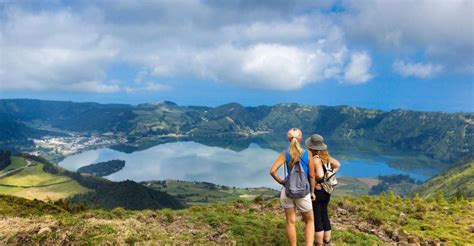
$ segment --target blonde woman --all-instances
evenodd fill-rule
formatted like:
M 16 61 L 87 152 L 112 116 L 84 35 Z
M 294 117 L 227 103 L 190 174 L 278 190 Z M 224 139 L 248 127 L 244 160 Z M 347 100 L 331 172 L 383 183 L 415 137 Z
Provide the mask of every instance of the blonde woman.
M 306 245 L 313 245 L 314 239 L 314 228 L 313 209 L 311 201 L 315 199 L 314 194 L 315 179 L 314 175 L 315 173 L 312 154 L 308 151 L 303 149 L 300 145 L 302 138 L 302 132 L 297 128 L 293 128 L 288 131 L 287 137 L 290 143 L 288 149 L 280 154 L 272 166 L 270 174 L 279 184 L 283 185 L 280 196 L 280 202 L 285 211 L 286 219 L 287 223 L 286 227 L 288 239 L 291 246 L 296 245 L 297 240 L 296 231 L 296 209 L 301 213 L 306 226 L 305 227 L 305 239 Z M 301 168 L 305 172 L 308 184 L 307 192 L 301 193 L 304 195 L 298 198 L 294 197 L 285 190 L 285 185 L 289 184 L 290 177 L 293 173 L 294 168 Z M 287 175 L 284 179 L 279 176 L 277 170 L 284 164 Z M 322 169 L 318 172 L 322 174 Z
M 327 187 L 323 187 L 322 180 L 319 180 L 315 186 L 315 194 L 316 198 L 313 202 L 313 207 L 315 227 L 315 237 L 316 245 L 331 245 L 331 226 L 328 214 L 328 206 L 330 199 L 330 194 L 324 189 Z M 321 178 L 327 170 L 323 167 L 328 164 L 334 173 L 336 173 L 340 167 L 340 163 L 335 159 L 330 156 L 326 145 L 322 136 L 314 133 L 311 137 L 305 140 L 305 145 L 312 153 L 314 163 L 316 167 L 323 169 L 323 175 L 317 175 Z

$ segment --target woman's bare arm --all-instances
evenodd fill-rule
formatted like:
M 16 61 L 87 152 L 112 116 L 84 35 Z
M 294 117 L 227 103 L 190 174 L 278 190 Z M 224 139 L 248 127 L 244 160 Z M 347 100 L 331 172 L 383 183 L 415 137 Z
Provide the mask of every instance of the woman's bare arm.
M 275 161 L 272 166 L 270 171 L 270 175 L 275 179 L 275 181 L 281 184 L 285 184 L 285 180 L 280 177 L 277 172 L 277 171 L 280 167 L 286 160 L 286 156 L 284 152 L 282 152 Z
M 333 169 L 333 172 L 337 172 L 339 169 L 341 165 L 340 162 L 335 159 L 331 157 L 330 160 L 331 165 Z
M 322 179 L 324 176 L 324 171 L 322 167 L 322 163 L 320 159 L 319 158 L 315 158 L 313 159 L 315 168 L 316 178 L 318 180 Z

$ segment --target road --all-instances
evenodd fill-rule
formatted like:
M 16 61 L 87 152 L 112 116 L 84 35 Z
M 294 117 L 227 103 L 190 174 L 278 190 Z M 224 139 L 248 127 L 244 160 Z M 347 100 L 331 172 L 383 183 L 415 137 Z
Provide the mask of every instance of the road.
M 24 169 L 28 167 L 32 164 L 32 161 L 28 160 L 26 160 L 27 163 L 28 164 L 23 167 L 22 167 L 15 169 L 9 171 L 2 174 L 0 174 L 0 179 L 4 177 L 8 176 L 13 173 L 15 173 Z

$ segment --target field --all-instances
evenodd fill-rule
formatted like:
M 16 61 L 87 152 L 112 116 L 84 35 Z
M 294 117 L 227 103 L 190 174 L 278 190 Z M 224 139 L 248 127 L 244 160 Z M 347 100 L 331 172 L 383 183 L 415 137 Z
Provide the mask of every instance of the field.
M 167 192 L 167 193 L 176 197 L 181 200 L 185 201 L 189 205 L 199 205 L 211 203 L 226 203 L 238 200 L 252 200 L 259 196 L 260 196 L 264 199 L 272 198 L 278 195 L 278 191 L 268 188 L 238 188 L 223 186 L 205 182 L 194 182 L 170 180 L 166 180 L 162 181 L 155 181 L 143 182 L 141 183 L 151 188 Z
M 6 173 L 15 169 L 21 168 L 27 165 L 27 163 L 25 159 L 19 157 L 13 156 L 11 158 L 11 164 L 5 168 L 1 170 L 0 171 L 0 176 L 1 176 Z
M 74 180 L 68 177 L 55 175 L 43 172 L 43 164 L 33 161 L 28 167 L 27 167 L 10 175 L 0 178 L 0 194 L 6 194 L 13 195 L 30 199 L 48 200 L 47 199 L 55 200 L 68 197 L 75 194 L 87 192 L 88 190 L 80 185 Z M 11 170 L 27 166 L 27 162 L 25 159 L 18 157 L 12 157 L 12 163 L 4 170 Z
M 333 194 L 336 197 L 340 197 L 348 195 L 351 196 L 355 196 L 366 195 L 368 194 L 371 187 L 377 184 L 378 184 L 379 180 L 375 178 L 363 178 L 343 177 L 339 177 L 337 178 L 338 182 L 338 185 Z

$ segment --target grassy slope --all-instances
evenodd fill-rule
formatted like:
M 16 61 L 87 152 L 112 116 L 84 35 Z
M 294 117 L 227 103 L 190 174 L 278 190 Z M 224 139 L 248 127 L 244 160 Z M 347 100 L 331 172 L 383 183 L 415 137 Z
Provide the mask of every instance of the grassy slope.
M 22 158 L 14 156 L 12 156 L 11 159 L 11 164 L 5 168 L 1 170 L 0 171 L 0 175 L 1 175 L 9 171 L 26 166 L 26 161 Z
M 8 194 L 31 199 L 38 199 L 43 200 L 50 199 L 55 200 L 68 197 L 75 194 L 87 192 L 89 190 L 80 185 L 74 180 L 65 176 L 55 175 L 43 172 L 43 164 L 34 161 L 33 164 L 19 172 L 9 176 L 0 179 L 0 185 L 7 185 L 5 186 L 0 186 L 0 194 Z M 27 163 L 23 158 L 17 157 L 13 157 L 13 162 L 6 168 L 6 170 L 23 166 Z
M 170 180 L 166 180 L 164 181 L 155 181 L 143 182 L 141 183 L 151 188 L 163 191 L 184 201 L 189 205 L 196 205 L 210 203 L 225 203 L 235 201 L 240 199 L 245 200 L 253 200 L 255 197 L 260 196 L 265 199 L 275 197 L 278 193 L 277 191 L 269 188 L 235 188 L 217 185 L 201 182 L 194 182 Z
M 87 210 L 80 212 L 67 212 L 61 207 L 45 203 L 6 196 L 0 196 L 0 244 L 68 243 L 73 244 L 124 244 L 138 242 L 142 244 L 172 243 L 221 244 L 236 242 L 243 245 L 287 245 L 285 230 L 285 219 L 277 199 L 268 201 L 252 202 L 239 201 L 226 204 L 215 204 L 207 206 L 196 206 L 183 210 L 171 210 L 167 209 L 157 210 L 129 211 L 118 208 L 110 211 L 96 210 Z M 470 225 L 474 223 L 473 200 L 450 202 L 444 201 L 425 201 L 421 199 L 404 199 L 394 196 L 364 197 L 347 197 L 343 199 L 334 199 L 331 204 L 331 216 L 333 220 L 334 242 L 338 245 L 379 245 L 397 241 L 414 240 L 420 242 L 449 242 L 461 244 L 469 244 L 474 242 L 474 235 L 468 232 Z M 303 239 L 302 221 L 298 219 L 297 223 L 300 243 Z
M 442 174 L 436 176 L 427 181 L 418 187 L 415 191 L 424 197 L 435 197 L 438 191 L 442 191 L 444 196 L 449 197 L 455 196 L 457 193 L 461 193 L 467 197 L 474 197 L 474 162 L 470 162 L 458 167 L 456 167 L 448 170 Z
M 346 195 L 353 195 L 358 196 L 363 195 L 367 195 L 370 189 L 373 185 L 378 183 L 378 180 L 374 178 L 363 178 L 343 177 L 339 177 L 337 178 L 338 182 L 338 185 L 333 194 L 336 197 L 340 197 Z

